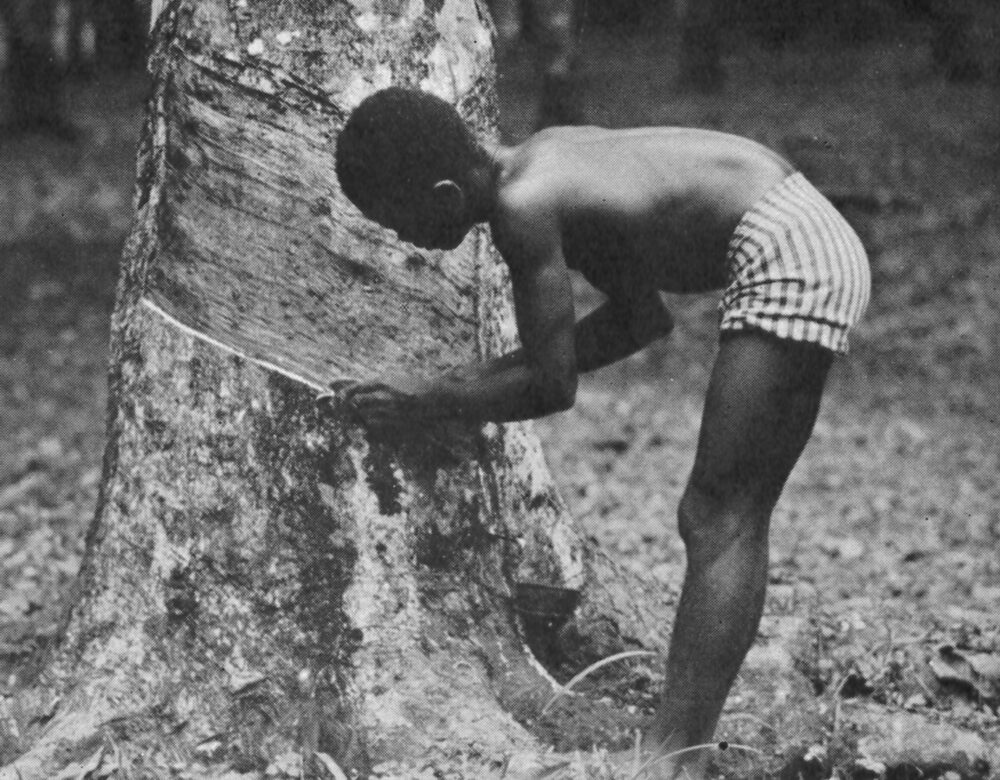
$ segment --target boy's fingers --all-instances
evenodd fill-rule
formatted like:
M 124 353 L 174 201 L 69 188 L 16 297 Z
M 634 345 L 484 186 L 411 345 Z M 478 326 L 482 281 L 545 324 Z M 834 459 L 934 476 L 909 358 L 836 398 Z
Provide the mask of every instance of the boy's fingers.
M 352 392 L 359 384 L 355 380 L 343 379 L 341 380 L 335 380 L 327 385 L 328 389 L 318 394 L 316 398 L 316 403 L 322 406 L 330 408 L 335 408 L 345 403 L 350 404 Z
M 328 394 L 341 395 L 346 393 L 360 384 L 357 380 L 349 379 L 339 379 L 328 383 Z
M 375 429 L 394 428 L 404 424 L 407 416 L 395 401 L 396 391 L 387 384 L 380 382 L 365 382 L 348 379 L 337 379 L 328 384 L 328 390 L 316 396 L 318 403 L 346 410 L 360 422 Z
M 328 389 L 317 396 L 318 401 L 332 402 L 333 401 L 345 401 L 350 402 L 358 390 L 362 387 L 362 383 L 355 380 L 347 379 L 331 381 L 327 386 Z

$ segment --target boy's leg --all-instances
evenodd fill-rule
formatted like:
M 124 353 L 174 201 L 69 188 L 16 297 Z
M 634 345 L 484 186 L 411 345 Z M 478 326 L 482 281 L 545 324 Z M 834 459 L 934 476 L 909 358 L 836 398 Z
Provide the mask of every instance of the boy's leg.
M 687 550 L 687 569 L 669 650 L 663 697 L 647 742 L 662 754 L 711 741 L 726 696 L 757 631 L 764 601 L 768 561 L 768 529 L 771 512 L 791 471 L 812 431 L 833 353 L 820 347 L 781 340 L 753 330 L 724 334 L 708 391 L 694 467 L 679 509 L 679 526 Z M 683 767 L 695 779 L 704 771 L 705 751 L 696 751 L 652 767 L 646 777 L 671 777 Z

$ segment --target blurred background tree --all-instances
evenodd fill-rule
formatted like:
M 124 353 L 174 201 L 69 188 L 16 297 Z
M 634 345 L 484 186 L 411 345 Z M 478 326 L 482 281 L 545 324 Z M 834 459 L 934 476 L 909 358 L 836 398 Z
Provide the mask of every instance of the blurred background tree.
M 673 17 L 668 23 L 674 27 L 680 61 L 678 87 L 708 92 L 721 88 L 725 75 L 722 62 L 726 49 L 747 42 L 743 35 L 774 51 L 810 38 L 821 38 L 840 45 L 862 44 L 888 35 L 904 25 L 923 24 L 930 39 L 933 62 L 949 81 L 972 81 L 998 74 L 992 51 L 997 49 L 995 25 L 998 4 L 989 0 L 728 0 L 673 0 L 673 4 L 649 0 L 622 0 L 614 3 L 583 0 L 585 21 L 596 26 L 630 28 L 661 24 L 664 9 L 672 5 Z
M 679 61 L 677 87 L 710 93 L 724 86 L 726 53 L 753 42 L 777 52 L 810 38 L 841 45 L 861 44 L 889 35 L 903 26 L 924 27 L 935 68 L 951 82 L 970 82 L 998 76 L 996 26 L 999 4 L 991 0 L 728 0 L 672 0 L 619 0 L 615 2 L 579 0 L 581 25 L 617 29 L 626 34 L 646 28 L 670 29 Z M 0 131 L 8 133 L 41 132 L 71 140 L 78 132 L 66 118 L 62 97 L 70 80 L 136 67 L 142 61 L 148 8 L 144 0 L 0 0 Z M 569 121 L 568 112 L 556 112 L 555 120 Z
M 70 80 L 91 77 L 102 70 L 134 68 L 141 64 L 144 41 L 143 8 L 134 0 L 1 0 L 0 8 L 0 130 L 6 134 L 42 132 L 66 140 L 74 140 L 79 132 L 66 117 L 63 96 Z

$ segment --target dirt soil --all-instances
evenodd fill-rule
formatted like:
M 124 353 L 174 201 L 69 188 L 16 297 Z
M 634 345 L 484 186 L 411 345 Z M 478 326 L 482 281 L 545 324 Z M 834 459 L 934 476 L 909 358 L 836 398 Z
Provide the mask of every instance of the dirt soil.
M 925 31 L 915 28 L 858 49 L 805 44 L 777 55 L 750 45 L 732 46 L 727 57 L 728 85 L 718 96 L 680 94 L 672 87 L 677 69 L 668 35 L 654 27 L 626 33 L 586 29 L 583 70 L 587 114 L 593 123 L 609 126 L 688 124 L 741 133 L 781 149 L 839 202 L 870 248 L 876 286 L 869 313 L 853 338 L 851 355 L 837 363 L 816 429 L 773 517 L 773 566 L 764 634 L 787 616 L 808 621 L 816 641 L 795 663 L 827 707 L 821 735 L 809 734 L 826 778 L 850 756 L 850 737 L 838 732 L 842 706 L 879 704 L 970 730 L 993 744 L 1000 742 L 1000 446 L 1000 221 L 996 205 L 1000 158 L 996 84 L 948 85 L 932 71 Z M 71 89 L 71 116 L 84 132 L 78 145 L 30 138 L 0 140 L 0 396 L 0 703 L 30 675 L 35 652 L 55 635 L 82 554 L 84 533 L 94 512 L 103 449 L 108 328 L 118 253 L 130 218 L 134 149 L 142 114 L 143 78 L 109 76 Z M 671 299 L 678 325 L 672 337 L 624 363 L 584 378 L 575 409 L 538 423 L 563 495 L 583 528 L 623 565 L 660 580 L 665 603 L 676 602 L 685 560 L 673 517 L 694 453 L 703 396 L 717 336 L 714 295 Z M 627 702 L 639 716 L 651 709 L 660 676 L 657 664 L 630 662 L 629 672 L 598 677 L 589 690 Z M 504 132 L 515 139 L 530 128 L 532 75 L 526 65 L 503 80 Z M 752 700 L 737 692 L 728 702 L 722 728 L 758 716 Z M 580 309 L 596 304 L 596 293 L 578 283 Z M 13 757 L 0 739 L 0 766 Z M 750 757 L 743 775 L 759 776 Z

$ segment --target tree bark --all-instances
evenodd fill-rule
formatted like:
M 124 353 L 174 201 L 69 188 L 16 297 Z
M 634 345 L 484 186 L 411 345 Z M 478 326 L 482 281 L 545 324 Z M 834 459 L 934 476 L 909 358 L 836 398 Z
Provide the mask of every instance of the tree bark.
M 412 431 L 396 440 L 374 439 L 337 409 L 317 407 L 316 392 L 336 377 L 370 378 L 384 371 L 439 370 L 506 350 L 514 339 L 504 271 L 479 230 L 454 253 L 417 253 L 356 213 L 339 192 L 333 170 L 334 138 L 350 109 L 375 89 L 394 83 L 420 87 L 448 99 L 484 135 L 495 131 L 494 72 L 488 20 L 474 0 L 258 0 L 174 0 L 163 9 L 153 30 L 153 86 L 138 155 L 134 226 L 123 255 L 113 324 L 108 433 L 102 487 L 72 608 L 60 640 L 35 687 L 0 719 L 22 739 L 27 751 L 0 778 L 53 778 L 68 769 L 119 766 L 132 777 L 295 774 L 301 762 L 316 769 L 327 756 L 364 776 L 416 778 L 432 768 L 446 776 L 499 778 L 514 755 L 540 747 L 524 727 L 551 694 L 551 680 L 526 647 L 517 612 L 554 614 L 571 610 L 584 575 L 582 546 L 555 490 L 530 424 L 488 425 L 479 430 Z M 554 592 L 552 603 L 523 601 Z

